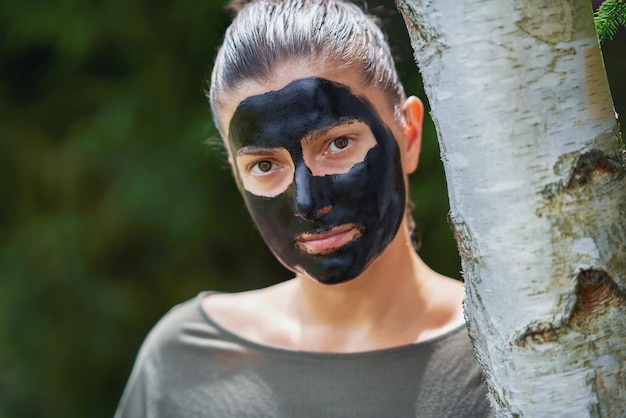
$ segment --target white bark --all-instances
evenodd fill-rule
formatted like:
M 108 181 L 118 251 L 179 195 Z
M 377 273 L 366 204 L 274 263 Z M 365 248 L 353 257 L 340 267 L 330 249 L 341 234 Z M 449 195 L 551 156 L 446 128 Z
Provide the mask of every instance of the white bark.
M 461 253 L 466 289 L 466 319 L 497 415 L 535 417 L 626 417 L 626 160 L 592 19 L 589 0 L 400 0 L 398 5 L 406 20 L 437 128 L 450 196 L 450 218 Z

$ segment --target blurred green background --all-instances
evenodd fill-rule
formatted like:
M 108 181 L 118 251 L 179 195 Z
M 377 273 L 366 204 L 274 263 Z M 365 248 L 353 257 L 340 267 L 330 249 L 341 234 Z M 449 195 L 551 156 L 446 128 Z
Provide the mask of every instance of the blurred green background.
M 249 219 L 222 152 L 202 142 L 217 135 L 202 91 L 216 48 L 230 19 L 221 2 L 181 0 L 176 2 L 139 0 L 79 1 L 77 0 L 0 2 L 0 408 L 0 417 L 111 417 L 141 341 L 151 326 L 173 305 L 205 289 L 235 291 L 270 284 L 291 276 L 272 258 Z M 416 205 L 416 216 L 423 229 L 422 257 L 438 271 L 459 278 L 456 246 L 446 223 L 447 197 L 432 122 L 426 123 L 422 165 L 413 177 L 411 193 Z M 408 92 L 424 97 L 402 20 L 389 0 L 369 1 L 369 6 L 384 22 Z M 605 43 L 604 52 L 616 106 L 623 114 L 626 109 L 626 41 L 622 30 L 616 40 Z

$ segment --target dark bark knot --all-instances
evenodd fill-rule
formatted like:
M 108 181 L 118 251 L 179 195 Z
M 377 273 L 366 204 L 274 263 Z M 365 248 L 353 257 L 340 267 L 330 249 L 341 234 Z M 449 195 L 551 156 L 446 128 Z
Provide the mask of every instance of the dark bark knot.
M 573 329 L 586 330 L 594 324 L 599 317 L 606 313 L 608 309 L 626 304 L 626 292 L 614 282 L 606 271 L 599 269 L 581 269 L 576 277 L 576 284 L 574 293 L 576 298 L 575 306 L 567 318 L 559 323 L 554 323 L 550 321 L 540 321 L 531 323 L 513 339 L 513 344 L 519 347 L 524 347 L 529 344 L 539 344 L 556 341 L 561 334 Z
M 625 294 L 610 277 L 606 271 L 595 269 L 581 269 L 577 277 L 577 283 L 575 291 L 577 299 L 576 306 L 574 310 L 573 317 L 582 316 L 587 316 L 598 309 L 603 307 L 616 306 L 622 304 L 626 298 Z
M 532 323 L 529 325 L 520 333 L 514 338 L 514 345 L 520 347 L 524 347 L 528 344 L 540 344 L 557 340 L 560 332 L 560 327 L 555 325 L 549 321 L 541 321 Z
M 608 156 L 602 151 L 594 149 L 580 155 L 577 160 L 575 167 L 570 176 L 565 187 L 571 188 L 588 183 L 596 176 L 611 175 L 623 176 L 625 170 L 620 159 L 614 157 Z
M 579 155 L 574 164 L 569 176 L 564 180 L 546 185 L 541 193 L 549 199 L 565 191 L 574 189 L 585 184 L 607 178 L 618 180 L 622 179 L 626 173 L 626 161 L 623 155 L 616 156 L 608 155 L 603 151 L 597 149 L 593 149 Z

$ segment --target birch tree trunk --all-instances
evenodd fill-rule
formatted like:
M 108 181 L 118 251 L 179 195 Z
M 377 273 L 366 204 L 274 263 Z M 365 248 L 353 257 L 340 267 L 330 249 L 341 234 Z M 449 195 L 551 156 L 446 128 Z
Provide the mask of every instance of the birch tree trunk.
M 459 246 L 466 285 L 465 318 L 498 417 L 626 417 L 626 158 L 594 28 L 590 0 L 397 0 L 408 27 L 437 129 L 449 191 L 451 224 Z

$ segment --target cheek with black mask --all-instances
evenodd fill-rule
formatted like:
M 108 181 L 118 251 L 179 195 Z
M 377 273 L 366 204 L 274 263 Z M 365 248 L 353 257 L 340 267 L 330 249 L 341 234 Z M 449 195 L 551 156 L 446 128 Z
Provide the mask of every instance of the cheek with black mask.
M 229 124 L 229 144 L 233 156 L 237 156 L 242 149 L 286 149 L 293 164 L 293 179 L 283 192 L 271 197 L 256 194 L 246 189 L 240 171 L 236 170 L 238 183 L 249 211 L 269 247 L 278 259 L 291 270 L 303 273 L 324 284 L 337 284 L 353 279 L 363 272 L 382 252 L 394 238 L 403 219 L 405 207 L 405 187 L 398 146 L 389 128 L 382 122 L 370 102 L 364 98 L 353 95 L 346 86 L 318 78 L 307 78 L 294 81 L 279 90 L 249 97 L 239 104 Z M 358 121 L 366 124 L 376 140 L 375 146 L 368 150 L 363 160 L 355 163 L 348 171 L 335 174 L 314 175 L 303 155 L 303 138 L 348 121 Z M 344 230 L 352 230 L 352 239 L 328 251 L 312 251 L 302 242 Z

